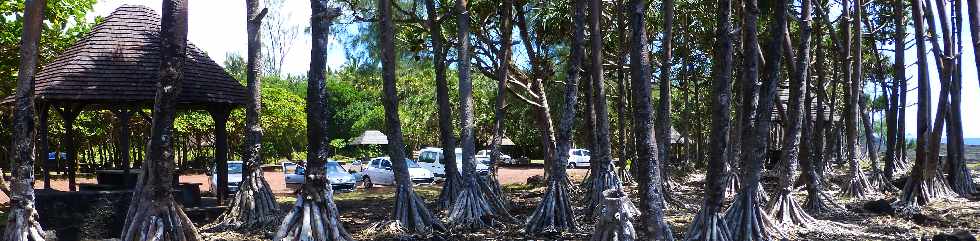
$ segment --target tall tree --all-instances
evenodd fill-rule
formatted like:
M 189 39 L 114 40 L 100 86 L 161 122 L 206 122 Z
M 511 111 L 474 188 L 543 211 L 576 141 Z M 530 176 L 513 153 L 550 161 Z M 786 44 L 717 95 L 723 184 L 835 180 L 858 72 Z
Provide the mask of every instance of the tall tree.
M 405 155 L 405 148 L 403 139 L 399 114 L 396 78 L 396 70 L 397 66 L 394 39 L 395 30 L 393 22 L 392 9 L 393 0 L 378 0 L 378 14 L 380 18 L 379 31 L 379 41 L 381 49 L 381 62 L 382 66 L 381 75 L 383 83 L 383 103 L 385 115 L 385 123 L 388 133 L 388 143 L 387 148 L 394 175 L 396 188 L 394 215 L 395 224 L 413 232 L 428 233 L 436 229 L 444 229 L 441 223 L 426 207 L 424 201 L 414 192 L 413 185 L 408 168 L 408 160 Z M 443 150 L 448 153 L 454 150 Z
M 294 206 L 286 216 L 274 237 L 274 240 L 284 240 L 346 241 L 354 240 L 342 225 L 337 207 L 333 201 L 333 191 L 325 172 L 325 162 L 328 157 L 329 136 L 328 128 L 330 124 L 329 112 L 331 107 L 326 105 L 327 101 L 331 95 L 325 85 L 325 77 L 328 37 L 333 20 L 341 14 L 340 9 L 331 6 L 327 0 L 311 0 L 310 32 L 312 37 L 310 68 L 308 75 L 306 103 L 307 137 L 308 143 L 305 181 L 298 193 Z
M 651 103 L 651 75 L 649 67 L 650 62 L 647 50 L 648 45 L 646 30 L 645 15 L 648 5 L 645 0 L 630 0 L 628 7 L 631 49 L 630 54 L 630 62 L 633 104 L 633 128 L 637 139 L 636 143 L 637 159 L 633 162 L 637 163 L 638 181 L 640 190 L 641 222 L 646 228 L 647 235 L 652 240 L 673 240 L 673 236 L 664 218 L 664 200 L 661 188 L 661 174 L 655 134 L 655 124 L 653 120 L 653 107 Z
M 789 86 L 789 96 L 786 114 L 786 123 L 782 142 L 779 172 L 780 176 L 776 195 L 768 205 L 770 212 L 775 221 L 785 224 L 798 225 L 804 227 L 811 225 L 815 220 L 793 199 L 794 184 L 797 179 L 797 168 L 801 153 L 801 132 L 804 115 L 809 116 L 811 112 L 803 112 L 803 98 L 808 95 L 805 88 L 808 84 L 810 55 L 811 15 L 812 6 L 810 0 L 802 0 L 801 22 L 800 26 L 798 56 L 788 59 L 794 61 Z M 787 44 L 789 41 L 788 32 L 786 32 Z M 792 56 L 791 49 L 786 55 Z
M 626 97 L 629 93 L 626 89 L 626 74 L 627 70 L 625 65 L 628 61 L 626 33 L 626 17 L 624 13 L 627 6 L 625 0 L 618 0 L 615 8 L 621 11 L 616 11 L 617 37 L 616 41 L 619 46 L 618 50 L 619 57 L 616 71 L 617 73 L 617 116 L 619 152 L 619 163 L 620 168 L 619 173 L 620 178 L 623 185 L 631 185 L 634 180 L 627 165 L 632 159 L 630 153 L 627 149 L 629 145 L 627 127 L 627 110 L 626 105 L 629 104 Z
M 593 216 L 597 216 L 601 211 L 604 191 L 610 189 L 622 190 L 622 185 L 614 170 L 612 163 L 612 151 L 610 137 L 610 128 L 608 108 L 604 83 L 603 56 L 603 33 L 600 28 L 603 7 L 601 0 L 589 0 L 589 24 L 591 55 L 591 83 L 593 94 L 592 101 L 596 118 L 594 133 L 596 148 L 591 153 L 596 157 L 590 161 L 595 167 L 592 176 L 588 203 L 591 210 L 587 209 Z
M 891 102 L 887 116 L 888 128 L 886 153 L 885 162 L 884 175 L 887 180 L 893 180 L 897 163 L 901 163 L 902 156 L 901 151 L 904 147 L 904 143 L 900 142 L 900 136 L 904 136 L 904 128 L 900 128 L 899 117 L 899 113 L 903 111 L 904 105 L 904 98 L 901 97 L 906 80 L 905 65 L 905 51 L 906 23 L 904 17 L 905 11 L 904 0 L 894 0 L 894 12 L 895 34 L 893 43 L 895 43 L 894 75 L 890 95 Z
M 260 0 L 247 0 L 246 5 L 246 23 L 248 44 L 247 53 L 248 51 L 246 79 L 248 99 L 246 105 L 245 136 L 245 143 L 243 179 L 238 192 L 232 201 L 230 207 L 219 219 L 219 226 L 228 226 L 238 228 L 249 228 L 267 226 L 279 221 L 277 217 L 278 207 L 269 185 L 261 168 L 263 161 L 261 154 L 262 148 L 261 144 L 263 131 L 261 125 L 261 79 L 259 75 L 261 68 L 261 35 L 259 31 L 262 21 L 268 10 L 264 8 L 259 10 Z
M 853 0 L 854 7 L 853 12 L 854 19 L 850 20 L 853 27 L 851 28 L 853 39 L 854 48 L 849 49 L 853 52 L 849 55 L 852 60 L 849 64 L 853 64 L 850 80 L 847 103 L 845 106 L 845 129 L 847 146 L 851 148 L 848 153 L 849 173 L 848 171 L 849 185 L 842 191 L 845 196 L 862 198 L 871 193 L 870 185 L 863 170 L 861 168 L 857 154 L 858 138 L 858 133 L 857 125 L 862 111 L 859 105 L 859 99 L 863 97 L 863 70 L 862 34 L 863 0 Z M 851 41 L 845 40 L 845 45 Z
M 773 106 L 776 95 L 776 85 L 780 78 L 780 68 L 784 39 L 784 32 L 787 28 L 787 11 L 786 7 L 788 0 L 779 0 L 775 2 L 774 15 L 769 28 L 771 38 L 768 44 L 764 73 L 758 96 L 758 102 L 755 125 L 748 125 L 748 134 L 742 136 L 743 148 L 742 155 L 743 165 L 743 187 L 726 213 L 725 217 L 735 239 L 748 241 L 755 240 L 771 240 L 778 239 L 784 236 L 768 215 L 761 207 L 758 192 L 764 192 L 760 188 L 760 177 L 764 158 L 767 148 Z M 759 10 L 756 0 L 747 0 L 745 4 L 745 11 L 743 17 L 743 40 L 744 51 L 742 85 L 754 85 L 758 82 L 760 73 L 758 69 L 760 61 L 758 46 L 757 25 Z M 744 96 L 743 105 L 751 106 L 753 96 Z M 742 109 L 754 109 L 746 107 Z
M 461 180 L 460 173 L 457 167 L 455 156 L 456 140 L 452 125 L 452 109 L 450 105 L 450 100 L 446 72 L 446 63 L 447 48 L 443 46 L 444 37 L 442 34 L 441 19 L 435 4 L 435 0 L 426 0 L 425 4 L 427 16 L 427 22 L 430 32 L 433 56 L 433 64 L 435 72 L 436 90 L 436 97 L 438 104 L 438 108 L 440 136 L 440 142 L 443 149 L 442 163 L 445 163 L 445 181 L 437 203 L 438 208 L 447 209 L 452 206 L 452 203 L 461 188 L 460 182 Z
M 473 94 L 472 81 L 470 74 L 470 62 L 471 62 L 469 41 L 470 31 L 469 27 L 470 17 L 467 5 L 467 0 L 457 0 L 455 6 L 458 28 L 457 62 L 460 100 L 460 122 L 462 127 L 461 135 L 463 179 L 462 188 L 455 198 L 453 205 L 449 213 L 449 221 L 453 226 L 470 229 L 478 229 L 489 227 L 499 214 L 507 212 L 496 206 L 487 201 L 487 195 L 493 195 L 488 189 L 483 189 L 476 171 L 474 120 Z
M 550 169 L 547 191 L 541 202 L 529 218 L 525 226 L 525 233 L 538 234 L 546 232 L 556 232 L 573 231 L 577 230 L 569 195 L 570 190 L 568 178 L 564 164 L 568 161 L 578 94 L 578 84 L 584 53 L 584 41 L 586 0 L 575 0 L 573 10 L 574 31 L 571 46 L 571 53 L 569 59 L 567 80 L 565 80 L 564 101 L 560 115 L 556 149 L 553 150 L 555 154 L 547 157 L 553 158 L 546 167 Z
M 658 152 L 662 173 L 662 192 L 665 200 L 671 203 L 676 203 L 671 194 L 669 182 L 669 174 L 671 159 L 670 147 L 671 143 L 671 99 L 670 95 L 672 62 L 673 46 L 674 4 L 674 0 L 664 0 L 662 5 L 663 25 L 663 43 L 661 47 L 663 52 L 660 68 L 660 74 L 658 83 L 659 91 L 659 98 L 658 109 L 656 115 L 656 132 Z
M 969 196 L 974 194 L 977 190 L 976 184 L 972 181 L 972 175 L 970 169 L 966 167 L 965 150 L 965 146 L 963 134 L 963 127 L 961 110 L 962 94 L 962 56 L 959 51 L 962 49 L 962 5 L 961 1 L 953 1 L 953 5 L 952 9 L 954 22 L 953 25 L 953 34 L 955 42 L 955 72 L 952 77 L 950 84 L 950 104 L 949 129 L 946 133 L 948 142 L 947 154 L 948 158 L 946 170 L 947 174 L 947 181 L 955 192 L 962 196 Z
M 10 156 L 13 160 L 12 176 L 14 179 L 9 191 L 4 194 L 11 198 L 3 240 L 8 241 L 44 241 L 43 231 L 38 221 L 38 214 L 35 208 L 34 199 L 34 160 L 35 156 L 34 89 L 34 78 L 38 61 L 38 47 L 44 16 L 45 0 L 27 0 L 24 4 L 23 29 L 20 42 L 20 62 L 16 87 L 12 145 L 13 149 Z
M 721 210 L 723 204 L 726 185 L 726 154 L 728 150 L 731 116 L 731 87 L 734 56 L 732 25 L 732 0 L 720 0 L 717 5 L 715 34 L 717 38 L 715 45 L 715 60 L 720 61 L 712 66 L 712 82 L 710 146 L 708 164 L 708 169 L 706 175 L 704 201 L 700 210 L 688 228 L 686 240 L 715 241 L 725 241 L 734 240 L 722 215 Z
M 497 197 L 492 200 L 500 203 L 506 205 L 506 200 L 502 196 L 504 195 L 500 188 L 499 182 L 496 178 L 496 167 L 500 161 L 501 153 L 500 149 L 502 141 L 504 137 L 504 127 L 503 123 L 505 116 L 506 95 L 507 81 L 510 77 L 509 70 L 509 65 L 511 58 L 511 43 L 513 28 L 512 17 L 513 7 L 513 0 L 504 0 L 500 12 L 500 38 L 502 39 L 498 55 L 499 61 L 497 72 L 497 90 L 495 100 L 494 112 L 493 135 L 490 160 L 491 168 L 489 184 L 490 184 L 493 192 Z
M 162 8 L 162 16 L 160 30 L 160 57 L 159 76 L 152 115 L 152 121 L 147 159 L 142 165 L 142 173 L 135 188 L 120 240 L 132 241 L 137 240 L 203 240 L 193 223 L 184 212 L 182 206 L 174 200 L 173 189 L 175 166 L 173 147 L 173 129 L 177 103 L 177 97 L 181 91 L 184 66 L 187 54 L 187 35 L 188 25 L 187 10 L 188 2 L 183 0 L 164 0 Z
M 930 141 L 929 137 L 933 130 L 930 117 L 931 107 L 929 80 L 929 68 L 925 61 L 918 61 L 917 68 L 918 89 L 916 154 L 914 166 L 904 186 L 900 197 L 896 204 L 904 212 L 917 212 L 920 206 L 928 203 L 936 194 L 936 188 L 935 182 L 936 170 L 928 160 L 927 146 Z M 915 30 L 916 57 L 920 60 L 927 60 L 923 12 L 923 0 L 912 0 L 913 23 Z

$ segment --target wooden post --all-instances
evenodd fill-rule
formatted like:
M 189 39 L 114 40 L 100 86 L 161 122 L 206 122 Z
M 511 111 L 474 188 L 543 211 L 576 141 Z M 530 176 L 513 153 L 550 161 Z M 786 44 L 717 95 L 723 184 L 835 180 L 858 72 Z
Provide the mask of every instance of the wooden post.
M 78 163 L 77 159 L 78 155 L 78 144 L 76 140 L 76 131 L 74 127 L 74 123 L 83 106 L 81 105 L 74 104 L 72 105 L 68 105 L 58 109 L 58 111 L 64 122 L 64 127 L 66 131 L 63 142 L 64 148 L 67 152 L 68 169 L 67 172 L 69 184 L 69 191 L 77 191 L 75 176 L 78 168 Z M 61 153 L 56 153 L 57 155 Z
M 36 135 L 38 136 L 39 141 L 36 148 L 37 148 L 38 161 L 40 161 L 42 169 L 42 173 L 44 184 L 44 189 L 51 189 L 50 180 L 49 169 L 51 165 L 48 160 L 49 145 L 48 134 L 49 136 L 48 125 L 48 116 L 49 104 L 42 101 L 36 101 L 36 107 L 38 110 L 38 127 Z
M 215 124 L 215 131 L 214 135 L 215 141 L 215 162 L 213 175 L 217 175 L 216 182 L 216 190 L 211 190 L 215 192 L 219 204 L 223 203 L 224 199 L 228 196 L 227 163 L 227 155 L 228 151 L 227 138 L 227 119 L 231 110 L 226 106 L 219 106 L 208 109 Z
M 123 187 L 129 187 L 129 175 L 131 168 L 130 155 L 130 121 L 135 111 L 130 107 L 125 107 L 123 108 L 111 110 L 116 117 L 118 133 L 116 154 L 123 170 Z

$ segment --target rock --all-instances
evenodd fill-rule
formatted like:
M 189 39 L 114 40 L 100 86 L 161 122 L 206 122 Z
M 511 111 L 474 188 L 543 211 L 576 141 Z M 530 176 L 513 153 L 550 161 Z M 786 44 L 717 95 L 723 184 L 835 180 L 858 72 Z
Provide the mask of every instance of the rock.
M 882 214 L 891 214 L 895 212 L 894 206 L 893 208 L 891 204 L 894 201 L 890 199 L 880 199 L 866 202 L 863 206 L 863 210 L 871 213 Z
M 950 234 L 945 234 L 941 233 L 933 236 L 932 241 L 977 241 L 976 237 L 972 235 L 972 234 L 965 230 L 956 230 Z
M 526 181 L 526 185 L 534 187 L 541 186 L 543 186 L 545 182 L 544 177 L 541 175 L 536 175 L 529 177 Z

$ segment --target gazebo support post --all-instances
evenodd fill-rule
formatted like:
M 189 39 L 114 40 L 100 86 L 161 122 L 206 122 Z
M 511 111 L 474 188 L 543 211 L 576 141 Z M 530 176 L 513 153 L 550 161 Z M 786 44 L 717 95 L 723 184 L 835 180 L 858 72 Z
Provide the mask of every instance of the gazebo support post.
M 67 154 L 68 168 L 67 172 L 69 184 L 69 191 L 77 191 L 76 181 L 75 177 L 78 169 L 78 163 L 77 159 L 78 153 L 78 144 L 76 141 L 76 131 L 74 127 L 74 123 L 83 106 L 79 104 L 69 104 L 57 110 L 64 121 L 64 127 L 66 131 L 63 142 L 66 147 Z
M 38 113 L 37 134 L 39 139 L 36 147 L 38 152 L 37 155 L 39 156 L 37 160 L 41 163 L 43 180 L 44 184 L 44 189 L 51 189 L 50 175 L 49 174 L 50 162 L 48 161 L 49 143 L 48 137 L 49 133 L 48 128 L 49 103 L 42 101 L 36 101 L 37 115 Z
M 217 177 L 216 190 L 212 190 L 216 193 L 218 203 L 222 204 L 228 195 L 228 181 L 227 177 L 228 173 L 227 162 L 227 154 L 228 150 L 227 137 L 227 120 L 231 109 L 226 106 L 216 106 L 209 108 L 210 114 L 215 123 L 215 131 L 214 135 L 215 141 L 215 171 L 214 175 Z
M 115 109 L 111 110 L 116 117 L 118 133 L 118 141 L 116 150 L 116 154 L 123 170 L 123 186 L 128 187 L 130 183 L 129 176 L 131 170 L 130 153 L 130 121 L 134 111 L 131 107 L 125 107 L 123 108 Z

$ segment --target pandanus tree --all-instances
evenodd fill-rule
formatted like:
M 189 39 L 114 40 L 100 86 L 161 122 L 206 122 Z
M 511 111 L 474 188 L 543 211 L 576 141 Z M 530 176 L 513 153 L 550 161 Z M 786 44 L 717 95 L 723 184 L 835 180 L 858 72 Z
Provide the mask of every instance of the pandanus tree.
M 173 186 L 176 166 L 173 149 L 173 126 L 176 112 L 177 98 L 181 90 L 184 66 L 187 54 L 187 31 L 188 27 L 187 14 L 187 1 L 179 0 L 165 0 L 162 4 L 162 16 L 160 30 L 160 57 L 159 76 L 153 109 L 147 160 L 142 163 L 141 173 L 134 191 L 120 240 L 203 240 L 194 225 L 184 212 L 182 206 L 175 201 L 173 194 Z
M 507 201 L 503 196 L 499 181 L 497 178 L 496 166 L 499 162 L 501 155 L 500 147 L 504 136 L 504 128 L 503 124 L 506 99 L 506 95 L 507 81 L 510 77 L 509 70 L 509 65 L 511 57 L 511 41 L 513 29 L 512 22 L 513 0 L 504 0 L 500 9 L 500 39 L 508 41 L 501 41 L 498 56 L 499 60 L 497 72 L 497 88 L 494 103 L 493 139 L 491 141 L 490 170 L 488 184 L 496 198 L 491 198 L 491 202 L 498 202 L 500 206 L 507 207 Z
M 248 46 L 247 50 L 248 56 L 246 66 L 246 81 L 248 98 L 245 112 L 245 145 L 243 157 L 244 167 L 242 181 L 238 192 L 232 200 L 229 208 L 218 220 L 217 227 L 225 226 L 235 228 L 249 228 L 266 226 L 278 222 L 278 205 L 261 168 L 262 162 L 261 152 L 262 148 L 261 143 L 263 131 L 261 125 L 261 79 L 258 74 L 261 69 L 261 35 L 259 31 L 263 18 L 268 10 L 264 8 L 260 10 L 260 0 L 247 0 L 246 5 L 246 22 Z
M 424 202 L 415 192 L 408 168 L 408 161 L 405 155 L 405 149 L 398 110 L 399 99 L 397 94 L 396 71 L 397 66 L 394 39 L 395 31 L 392 16 L 392 8 L 393 0 L 378 0 L 379 29 L 379 40 L 381 51 L 381 62 L 382 66 L 381 75 L 383 83 L 383 103 L 385 115 L 385 123 L 388 133 L 388 143 L 387 147 L 395 180 L 395 206 L 393 216 L 395 225 L 411 232 L 422 233 L 427 233 L 444 228 L 440 221 L 429 211 Z M 446 150 L 443 152 L 450 152 L 454 150 Z
M 774 4 L 774 13 L 768 30 L 771 36 L 765 58 L 764 74 L 758 94 L 758 102 L 753 104 L 753 96 L 749 95 L 743 96 L 743 110 L 755 110 L 756 119 L 754 124 L 744 126 L 749 130 L 743 133 L 741 158 L 743 162 L 743 186 L 727 211 L 725 217 L 733 236 L 737 240 L 772 240 L 782 238 L 782 233 L 762 207 L 758 192 L 765 192 L 759 188 L 762 165 L 767 148 L 769 133 L 771 125 L 772 108 L 776 97 L 776 89 L 780 76 L 780 69 L 784 38 L 784 32 L 787 28 L 787 0 L 777 0 Z M 759 80 L 759 65 L 761 61 L 758 49 L 757 25 L 759 10 L 756 0 L 749 0 L 745 2 L 745 11 L 743 15 L 743 45 L 745 49 L 743 53 L 742 85 L 755 85 Z M 750 107 L 757 104 L 756 108 Z
M 603 61 L 602 54 L 603 48 L 600 25 L 602 14 L 602 5 L 601 0 L 589 0 L 589 10 L 591 11 L 589 21 L 591 56 L 591 83 L 586 83 L 592 86 L 594 109 L 596 117 L 595 139 L 596 147 L 592 152 L 595 157 L 591 162 L 595 166 L 591 175 L 590 186 L 588 190 L 588 206 L 586 210 L 595 216 L 601 213 L 602 203 L 605 199 L 603 192 L 609 189 L 622 190 L 622 185 L 612 165 L 612 150 L 610 140 L 610 124 L 605 91 L 602 65 Z
M 797 178 L 797 169 L 801 153 L 801 132 L 804 117 L 803 98 L 807 95 L 806 88 L 808 84 L 810 55 L 811 15 L 812 6 L 810 0 L 802 0 L 801 23 L 799 36 L 800 40 L 798 54 L 795 59 L 789 58 L 793 66 L 789 80 L 789 96 L 786 114 L 786 123 L 782 145 L 779 170 L 780 175 L 775 196 L 768 205 L 772 217 L 779 223 L 803 226 L 808 226 L 815 221 L 794 199 L 794 184 Z M 787 55 L 792 57 L 792 52 L 788 50 Z M 810 115 L 810 112 L 805 112 L 806 116 Z
M 498 202 L 489 202 L 487 195 L 495 195 L 489 188 L 485 188 L 476 171 L 474 120 L 473 84 L 470 74 L 469 25 L 470 19 L 466 0 L 457 0 L 455 6 L 458 17 L 458 43 L 457 47 L 460 103 L 460 122 L 462 126 L 461 134 L 462 158 L 463 171 L 461 189 L 456 196 L 449 214 L 449 223 L 456 227 L 466 229 L 479 229 L 493 225 L 492 221 L 498 220 L 503 217 L 510 217 L 505 208 Z
M 672 60 L 673 50 L 674 0 L 664 0 L 662 5 L 663 25 L 663 43 L 661 47 L 663 52 L 662 61 L 660 65 L 660 72 L 658 84 L 659 90 L 659 98 L 658 109 L 656 115 L 656 131 L 658 153 L 662 172 L 662 192 L 665 200 L 669 203 L 676 204 L 681 204 L 674 199 L 670 189 L 669 176 L 669 167 L 671 155 L 670 144 L 671 146 L 671 98 L 670 96 Z
M 723 204 L 726 185 L 726 154 L 728 150 L 731 115 L 730 105 L 731 101 L 733 61 L 734 50 L 732 40 L 732 0 L 720 0 L 717 5 L 715 34 L 717 38 L 715 45 L 715 54 L 714 58 L 719 63 L 712 65 L 712 75 L 711 122 L 709 155 L 705 184 L 704 200 L 700 210 L 689 226 L 685 240 L 698 241 L 727 241 L 734 240 L 730 232 L 727 224 L 721 213 Z
M 342 225 L 339 212 L 333 200 L 333 190 L 326 175 L 325 162 L 328 157 L 329 137 L 328 127 L 330 127 L 329 108 L 326 104 L 331 94 L 327 90 L 325 83 L 325 77 L 328 37 L 332 21 L 340 15 L 340 9 L 331 6 L 327 0 L 311 0 L 310 32 L 312 39 L 310 69 L 308 73 L 306 105 L 307 131 L 308 144 L 307 155 L 307 164 L 304 183 L 300 188 L 294 206 L 285 217 L 275 235 L 273 240 L 305 240 L 328 241 L 343 241 L 354 240 Z
M 564 163 L 568 160 L 571 144 L 572 132 L 578 95 L 578 84 L 584 53 L 584 33 L 586 0 L 575 0 L 573 8 L 573 21 L 574 27 L 571 44 L 571 53 L 569 59 L 567 79 L 565 80 L 564 101 L 560 115 L 556 149 L 553 151 L 554 155 L 548 156 L 552 159 L 546 167 L 550 169 L 546 193 L 541 202 L 529 218 L 525 226 L 525 232 L 533 234 L 573 231 L 577 229 L 569 194 L 570 188 L 569 182 Z
M 645 15 L 648 5 L 645 0 L 630 0 L 627 7 L 626 11 L 629 16 L 630 46 L 630 63 L 633 104 L 633 130 L 636 136 L 636 143 L 637 159 L 633 161 L 637 164 L 638 182 L 640 190 L 640 201 L 641 221 L 650 240 L 673 240 L 673 236 L 664 218 L 664 200 L 661 188 L 661 175 L 655 135 L 655 124 L 653 120 L 653 107 L 651 103 L 651 83 L 650 62 L 647 50 L 648 45 L 646 30 Z
M 850 55 L 852 67 L 850 79 L 844 118 L 845 122 L 845 133 L 847 146 L 851 148 L 847 157 L 848 158 L 849 170 L 848 174 L 849 182 L 847 186 L 843 191 L 844 196 L 862 198 L 872 193 L 871 185 L 866 176 L 859 163 L 857 145 L 858 147 L 858 133 L 857 126 L 862 110 L 859 105 L 859 99 L 863 97 L 863 57 L 862 46 L 864 41 L 862 41 L 862 27 L 863 7 L 862 0 L 854 0 L 853 17 L 855 18 L 850 21 L 853 25 L 852 30 L 854 34 L 845 34 L 845 44 L 849 44 L 851 41 L 850 37 L 854 37 Z
M 928 204 L 931 200 L 945 197 L 944 183 L 940 183 L 937 172 L 938 163 L 934 163 L 928 154 L 927 149 L 932 140 L 930 134 L 934 131 L 930 116 L 931 110 L 929 80 L 929 67 L 921 61 L 917 66 L 918 99 L 916 151 L 915 162 L 899 198 L 895 204 L 901 212 L 908 213 L 918 212 L 921 205 Z M 915 33 L 916 57 L 922 61 L 928 59 L 925 43 L 925 20 L 923 14 L 923 2 L 919 0 L 912 0 L 912 6 L 913 22 Z M 937 111 L 938 115 L 943 111 Z
M 15 97 L 12 150 L 10 157 L 13 161 L 12 175 L 13 179 L 9 192 L 4 193 L 10 197 L 10 203 L 3 240 L 8 241 L 44 241 L 43 231 L 38 221 L 38 214 L 35 208 L 34 198 L 34 170 L 35 148 L 34 137 L 35 133 L 34 112 L 34 78 L 38 61 L 38 47 L 44 16 L 45 0 L 28 0 L 24 3 L 23 28 L 20 45 L 20 62 L 18 70 Z
M 433 58 L 433 67 L 435 71 L 436 91 L 436 96 L 438 108 L 440 137 L 440 143 L 444 151 L 442 157 L 445 164 L 445 181 L 436 205 L 440 208 L 447 209 L 450 207 L 461 187 L 460 183 L 461 181 L 460 173 L 456 164 L 455 154 L 456 140 L 452 126 L 452 109 L 450 106 L 450 100 L 446 72 L 446 61 L 447 49 L 442 43 L 446 40 L 442 34 L 441 19 L 435 4 L 435 0 L 426 0 L 425 5 L 427 17 L 426 23 L 429 29 L 431 39 Z

